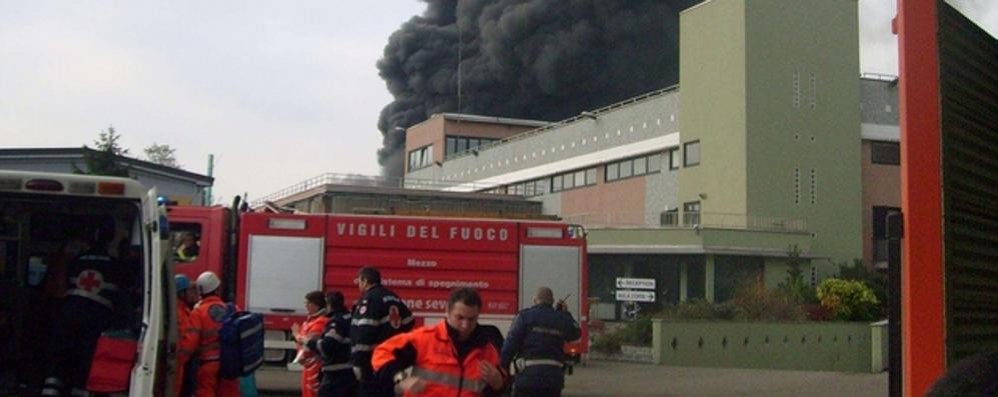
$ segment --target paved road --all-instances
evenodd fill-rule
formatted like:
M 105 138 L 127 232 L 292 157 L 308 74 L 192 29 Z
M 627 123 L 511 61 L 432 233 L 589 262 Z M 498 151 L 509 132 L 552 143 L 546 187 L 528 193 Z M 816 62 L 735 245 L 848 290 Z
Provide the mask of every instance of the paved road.
M 566 378 L 564 397 L 648 397 L 683 396 L 702 397 L 725 396 L 782 397 L 809 396 L 818 397 L 846 397 L 887 396 L 887 374 L 857 374 L 830 372 L 724 369 L 673 367 L 600 361 L 591 361 L 584 367 L 577 367 L 574 374 Z M 271 389 L 261 394 L 271 396 L 296 394 L 300 373 L 261 371 L 256 375 L 261 389 Z M 278 392 L 273 388 L 279 388 L 292 391 Z

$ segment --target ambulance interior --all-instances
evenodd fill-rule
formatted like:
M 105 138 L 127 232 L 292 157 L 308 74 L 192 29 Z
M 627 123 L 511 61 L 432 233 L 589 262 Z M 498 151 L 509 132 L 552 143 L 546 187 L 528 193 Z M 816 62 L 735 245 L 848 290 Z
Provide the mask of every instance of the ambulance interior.
M 57 195 L 2 194 L 0 198 L 0 396 L 19 395 L 37 395 L 48 370 L 46 346 L 52 332 L 60 323 L 59 308 L 71 286 L 66 268 L 76 257 L 86 251 L 94 233 L 112 233 L 107 251 L 123 266 L 128 266 L 126 273 L 133 283 L 120 286 L 124 292 L 122 302 L 112 315 L 115 330 L 137 332 L 142 321 L 143 254 L 141 239 L 140 202 L 133 200 L 98 198 L 86 198 Z

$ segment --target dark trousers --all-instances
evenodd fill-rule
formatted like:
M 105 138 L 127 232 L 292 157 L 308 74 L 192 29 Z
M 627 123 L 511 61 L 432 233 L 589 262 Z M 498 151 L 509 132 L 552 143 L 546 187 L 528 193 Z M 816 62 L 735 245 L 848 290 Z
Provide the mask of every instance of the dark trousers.
M 357 381 L 351 369 L 331 372 L 322 372 L 321 377 L 318 397 L 352 397 L 356 395 L 357 391 Z
M 382 382 L 377 376 L 375 376 L 371 368 L 367 366 L 367 368 L 362 369 L 361 381 L 357 384 L 357 397 L 395 397 L 394 386 L 390 381 L 386 382 Z
M 85 388 L 97 342 L 102 332 L 110 325 L 112 314 L 111 310 L 104 306 L 87 298 L 72 296 L 68 296 L 63 302 L 58 319 L 56 320 L 50 345 L 51 362 L 50 375 L 62 381 L 64 386 L 68 388 Z
M 561 388 L 532 388 L 514 387 L 513 393 L 513 397 L 561 397 Z

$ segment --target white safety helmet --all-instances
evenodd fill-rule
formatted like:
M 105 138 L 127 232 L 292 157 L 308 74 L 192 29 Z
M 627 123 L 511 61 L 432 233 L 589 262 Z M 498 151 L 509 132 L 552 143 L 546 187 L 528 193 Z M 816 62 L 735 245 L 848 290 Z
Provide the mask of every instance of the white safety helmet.
M 220 286 L 221 282 L 218 276 L 214 273 L 210 271 L 205 271 L 197 278 L 196 283 L 198 291 L 201 295 L 205 295 L 214 291 Z

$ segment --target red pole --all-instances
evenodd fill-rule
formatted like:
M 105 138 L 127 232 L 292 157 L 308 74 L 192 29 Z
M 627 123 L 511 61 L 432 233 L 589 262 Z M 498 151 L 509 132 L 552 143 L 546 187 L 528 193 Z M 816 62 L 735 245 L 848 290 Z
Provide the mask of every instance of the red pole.
M 902 208 L 904 219 L 902 298 L 903 390 L 905 396 L 923 396 L 945 369 L 945 319 L 942 224 L 940 87 L 937 0 L 898 0 L 898 15 L 896 27 L 899 38 L 900 105 Z

